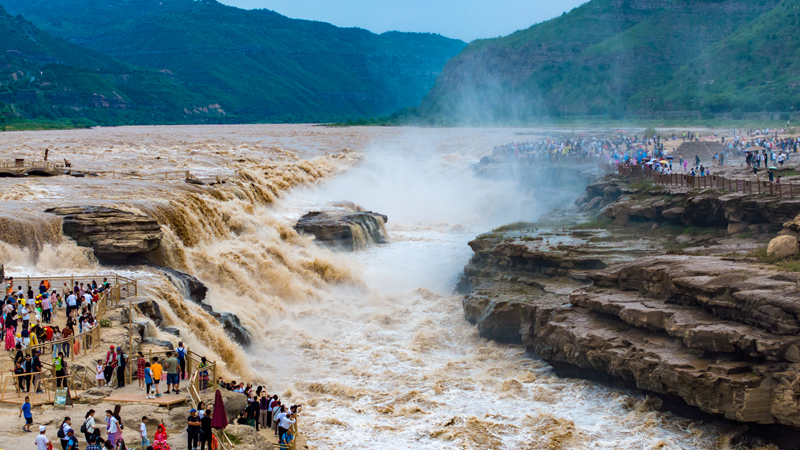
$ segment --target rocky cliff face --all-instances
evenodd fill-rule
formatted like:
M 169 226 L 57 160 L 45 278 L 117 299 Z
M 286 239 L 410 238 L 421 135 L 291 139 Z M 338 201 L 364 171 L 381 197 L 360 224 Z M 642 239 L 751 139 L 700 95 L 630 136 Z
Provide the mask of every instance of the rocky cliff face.
M 62 223 L 63 233 L 76 241 L 79 245 L 92 248 L 98 259 L 113 261 L 123 261 L 130 255 L 139 254 L 153 250 L 159 246 L 162 236 L 161 228 L 156 219 L 108 207 L 88 206 L 66 207 L 52 208 L 45 211 L 62 217 Z
M 365 210 L 361 207 L 352 203 L 347 202 L 330 205 L 333 207 L 325 210 L 310 212 L 301 217 L 294 228 L 300 233 L 313 235 L 318 242 L 336 248 L 351 250 L 361 249 L 371 244 L 382 244 L 387 242 L 387 233 L 384 225 L 388 222 L 387 216 Z
M 578 199 L 576 203 L 582 211 L 602 214 L 611 219 L 624 215 L 634 222 L 653 222 L 661 224 L 675 224 L 684 226 L 725 228 L 729 235 L 735 235 L 747 230 L 766 233 L 777 233 L 783 229 L 783 224 L 792 221 L 800 212 L 800 198 L 794 198 L 727 192 L 709 189 L 681 187 L 651 186 L 635 188 L 624 182 L 615 175 L 610 175 L 588 186 L 586 195 Z
M 578 202 L 580 209 L 612 218 L 623 211 L 630 216 L 628 228 L 610 228 L 607 220 L 592 227 L 567 224 L 537 229 L 537 224 L 482 235 L 470 243 L 474 253 L 459 282 L 466 319 L 478 325 L 481 336 L 501 342 L 521 344 L 552 365 L 560 375 L 619 381 L 655 394 L 673 404 L 687 405 L 701 411 L 757 427 L 782 448 L 796 448 L 796 444 L 781 439 L 800 428 L 800 273 L 780 270 L 749 255 L 749 249 L 763 245 L 780 230 L 783 235 L 797 237 L 800 221 L 790 217 L 797 205 L 795 200 L 697 190 L 685 191 L 648 186 L 633 186 L 612 175 L 587 187 L 587 196 Z M 691 237 L 694 247 L 672 251 L 676 233 L 698 225 L 716 227 L 715 237 Z M 745 229 L 756 226 L 760 234 L 752 238 L 719 238 L 732 233 L 731 224 L 745 224 Z M 668 224 L 672 233 L 658 234 Z

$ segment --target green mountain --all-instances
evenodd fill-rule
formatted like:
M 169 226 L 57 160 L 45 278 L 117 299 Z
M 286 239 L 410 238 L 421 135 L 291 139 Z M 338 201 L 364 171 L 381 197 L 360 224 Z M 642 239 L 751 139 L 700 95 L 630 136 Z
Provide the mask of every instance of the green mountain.
M 226 6 L 211 0 L 0 0 L 12 14 L 21 14 L 46 31 L 128 63 L 158 71 L 201 97 L 214 100 L 225 114 L 243 121 L 300 122 L 336 121 L 351 118 L 388 114 L 401 108 L 416 105 L 428 92 L 447 61 L 465 47 L 465 43 L 436 35 L 391 32 L 377 35 L 361 29 L 339 28 L 325 23 L 290 19 L 269 10 L 245 10 Z
M 207 101 L 166 77 L 152 71 L 139 68 L 48 34 L 20 17 L 13 18 L 0 6 L 0 111 L 0 122 L 6 123 L 18 119 L 61 121 L 65 123 L 108 124 L 177 122 L 216 120 L 217 113 L 196 112 L 188 113 L 184 109 L 207 108 Z
M 420 120 L 431 123 L 480 123 L 528 121 L 539 117 L 634 114 L 639 115 L 690 112 L 726 113 L 740 108 L 744 111 L 785 111 L 792 106 L 800 107 L 800 92 L 796 92 L 798 39 L 794 30 L 800 15 L 799 0 L 593 0 L 561 16 L 502 38 L 474 41 L 447 64 L 434 87 L 418 107 L 394 116 L 406 120 Z

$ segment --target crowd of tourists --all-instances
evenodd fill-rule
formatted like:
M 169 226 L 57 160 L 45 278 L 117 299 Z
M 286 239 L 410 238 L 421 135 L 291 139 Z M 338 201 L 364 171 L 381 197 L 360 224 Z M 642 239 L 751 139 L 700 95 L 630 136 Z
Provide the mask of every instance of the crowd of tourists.
M 138 427 L 138 437 L 134 443 L 127 444 L 122 436 L 122 432 L 125 428 L 125 423 L 121 415 L 121 408 L 118 404 L 113 410 L 105 410 L 102 421 L 103 427 L 94 409 L 89 409 L 83 418 L 73 421 L 71 417 L 65 417 L 56 428 L 56 439 L 60 443 L 62 450 L 79 450 L 85 441 L 85 450 L 124 450 L 140 448 L 144 450 L 171 450 L 165 426 L 160 423 L 156 426 L 152 442 L 148 430 L 149 419 L 145 416 L 141 417 Z M 37 450 L 47 450 L 52 444 L 45 425 L 41 425 L 35 443 Z M 30 415 L 30 405 L 27 396 L 21 410 L 21 414 Z M 196 415 L 196 411 L 192 409 L 188 422 Z M 76 422 L 80 424 L 76 430 Z M 209 420 L 209 434 L 210 432 L 210 418 Z
M 118 404 L 113 410 L 106 410 L 102 419 L 97 418 L 97 411 L 89 409 L 83 418 L 74 422 L 71 417 L 65 417 L 56 428 L 56 438 L 60 443 L 63 450 L 79 450 L 85 440 L 86 450 L 101 450 L 105 449 L 122 450 L 137 448 L 144 450 L 171 450 L 166 429 L 163 423 L 157 424 L 151 441 L 148 428 L 152 429 L 152 421 L 145 416 L 139 422 L 136 442 L 126 443 L 121 434 L 127 425 L 121 414 L 121 408 Z M 217 388 L 243 394 L 247 397 L 247 406 L 235 420 L 237 424 L 251 426 L 258 430 L 271 430 L 282 444 L 288 444 L 295 439 L 297 432 L 296 420 L 302 409 L 300 405 L 288 405 L 281 401 L 278 395 L 269 395 L 265 387 L 233 382 L 225 382 L 220 378 Z M 213 410 L 201 401 L 196 408 L 190 409 L 186 422 L 187 448 L 204 450 L 212 448 L 213 437 L 212 422 Z M 24 403 L 21 407 L 19 417 L 26 419 L 22 429 L 29 433 L 33 420 L 30 398 L 26 397 Z M 38 450 L 46 450 L 51 442 L 47 435 L 47 426 L 41 425 L 35 441 Z M 172 392 L 179 393 L 177 381 Z M 145 364 L 149 369 L 158 364 L 157 360 L 153 365 Z M 174 358 L 174 354 L 166 359 Z
M 48 280 L 41 280 L 37 292 L 29 285 L 26 291 L 19 284 L 15 289 L 13 277 L 6 280 L 5 294 L 2 307 L 3 320 L 0 324 L 0 331 L 4 337 L 4 346 L 7 351 L 16 351 L 14 359 L 15 366 L 13 370 L 18 380 L 18 388 L 25 392 L 30 392 L 32 388 L 39 390 L 38 382 L 41 378 L 44 357 L 52 361 L 54 374 L 57 378 L 57 386 L 61 386 L 68 372 L 66 358 L 81 352 L 81 340 L 66 340 L 72 336 L 87 332 L 99 325 L 95 316 L 96 306 L 103 292 L 111 287 L 106 279 L 99 285 L 94 281 L 90 284 L 76 283 L 72 287 L 65 282 L 62 290 L 52 289 Z M 63 312 L 66 324 L 62 328 L 54 324 L 54 320 Z M 85 341 L 89 349 L 92 345 L 91 336 L 87 334 Z M 52 346 L 46 346 L 47 342 L 52 342 Z
M 674 133 L 670 136 L 655 134 L 648 137 L 638 135 L 628 136 L 621 133 L 613 138 L 591 138 L 569 139 L 561 141 L 546 139 L 534 141 L 511 143 L 493 148 L 493 153 L 495 157 L 507 158 L 512 157 L 525 161 L 538 162 L 543 161 L 548 162 L 557 161 L 568 158 L 598 158 L 610 164 L 615 164 L 634 159 L 642 159 L 648 157 L 661 157 L 664 153 L 664 142 L 670 140 L 676 140 L 680 138 Z M 684 132 L 682 138 L 697 139 L 697 134 Z
M 280 400 L 278 395 L 270 396 L 264 386 L 255 386 L 241 382 L 225 382 L 221 377 L 218 381 L 218 388 L 240 393 L 247 396 L 247 406 L 236 420 L 238 424 L 253 426 L 256 430 L 263 429 L 271 429 L 282 444 L 288 444 L 294 439 L 297 433 L 296 419 L 302 410 L 302 405 L 289 405 Z

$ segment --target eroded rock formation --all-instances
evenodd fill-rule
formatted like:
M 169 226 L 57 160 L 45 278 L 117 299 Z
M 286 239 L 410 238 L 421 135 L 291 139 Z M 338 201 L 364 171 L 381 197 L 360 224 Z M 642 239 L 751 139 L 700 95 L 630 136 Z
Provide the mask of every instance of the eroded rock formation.
M 661 397 L 671 404 L 689 405 L 701 411 L 759 427 L 777 435 L 800 427 L 800 273 L 786 271 L 759 259 L 751 250 L 764 247 L 783 225 L 782 242 L 794 253 L 800 231 L 800 218 L 792 215 L 798 200 L 707 191 L 671 190 L 656 186 L 634 187 L 612 176 L 589 186 L 587 197 L 577 203 L 580 210 L 591 202 L 596 213 L 613 218 L 622 212 L 634 222 L 627 230 L 599 222 L 596 228 L 559 225 L 538 231 L 533 223 L 525 230 L 506 229 L 481 236 L 469 243 L 474 253 L 459 282 L 466 319 L 478 326 L 481 336 L 501 342 L 521 344 L 553 366 L 560 375 L 621 381 Z M 751 238 L 721 238 L 744 229 L 762 233 Z M 715 227 L 706 234 L 691 234 L 686 226 Z M 658 235 L 661 224 L 669 224 L 673 234 Z M 676 252 L 673 245 L 683 242 Z
M 99 260 L 123 261 L 130 255 L 139 254 L 156 249 L 160 244 L 162 236 L 161 228 L 155 218 L 107 207 L 95 206 L 74 206 L 48 209 L 44 212 L 62 216 L 62 223 L 63 233 L 74 240 L 81 246 L 92 248 Z
M 372 243 L 381 244 L 387 242 L 387 233 L 384 225 L 388 222 L 387 216 L 369 211 L 365 211 L 362 207 L 349 202 L 331 204 L 331 207 L 323 210 L 310 212 L 301 217 L 295 226 L 296 230 L 301 233 L 313 235 L 318 242 L 337 248 L 348 250 L 352 250 L 364 248 Z

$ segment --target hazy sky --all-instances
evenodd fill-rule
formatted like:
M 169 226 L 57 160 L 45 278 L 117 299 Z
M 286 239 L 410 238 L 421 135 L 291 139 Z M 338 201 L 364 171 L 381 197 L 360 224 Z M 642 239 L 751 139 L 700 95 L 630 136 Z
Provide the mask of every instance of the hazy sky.
M 218 0 L 223 3 L 247 9 L 264 8 L 273 10 L 288 17 L 328 22 L 341 27 L 359 27 L 378 33 L 392 30 L 414 32 L 430 32 L 469 41 L 479 38 L 490 38 L 509 34 L 517 30 L 527 28 L 534 24 L 557 16 L 585 2 L 584 0 L 352 0 Z

